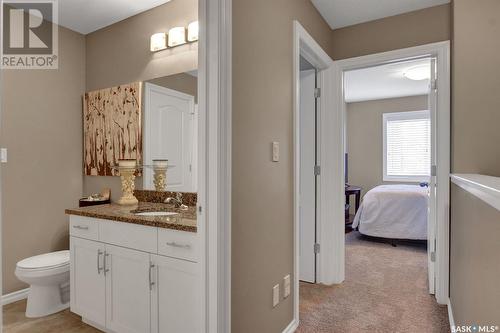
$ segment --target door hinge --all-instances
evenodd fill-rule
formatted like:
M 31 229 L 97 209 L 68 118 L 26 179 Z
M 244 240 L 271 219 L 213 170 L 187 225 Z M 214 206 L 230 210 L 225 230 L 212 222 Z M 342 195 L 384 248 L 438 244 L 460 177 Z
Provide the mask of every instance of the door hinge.
M 321 173 L 321 169 L 319 165 L 315 165 L 317 166 L 314 166 L 314 175 L 320 175 Z
M 432 165 L 431 168 L 431 176 L 437 176 L 437 167 L 436 165 Z
M 433 90 L 437 90 L 437 79 L 435 79 L 431 81 L 431 89 Z
M 202 206 L 198 206 L 198 211 L 201 215 L 202 211 Z
M 436 251 L 437 240 L 435 237 L 433 244 L 434 242 L 434 246 L 433 250 L 430 255 L 431 257 L 431 262 L 435 262 L 436 260 L 436 254 L 435 250 Z
M 319 88 L 315 88 L 314 93 L 314 97 L 316 98 L 320 98 L 321 96 L 321 89 Z
M 314 252 L 315 254 L 320 253 L 320 244 L 316 243 L 314 245 Z

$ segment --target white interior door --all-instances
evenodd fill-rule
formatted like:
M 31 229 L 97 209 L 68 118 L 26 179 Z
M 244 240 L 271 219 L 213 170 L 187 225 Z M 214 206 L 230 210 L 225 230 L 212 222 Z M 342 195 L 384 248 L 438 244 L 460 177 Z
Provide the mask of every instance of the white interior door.
M 106 327 L 109 331 L 119 333 L 147 333 L 151 332 L 151 314 L 150 267 L 150 255 L 144 252 L 132 250 L 116 246 L 106 245 L 106 292 Z
M 146 82 L 145 88 L 144 129 L 144 164 L 151 165 L 153 159 L 168 159 L 170 165 L 174 167 L 167 170 L 167 191 L 196 192 L 195 183 L 196 165 L 195 143 L 197 139 L 197 131 L 195 131 L 195 122 L 196 118 L 194 96 L 193 96 Z M 153 182 L 153 170 L 145 167 L 143 177 L 144 189 L 154 189 Z
M 300 208 L 299 231 L 300 240 L 299 249 L 299 264 L 300 271 L 299 280 L 314 283 L 316 282 L 316 255 L 314 249 L 316 241 L 316 189 L 314 168 L 316 164 L 316 128 L 315 105 L 315 70 L 309 70 L 300 72 L 300 135 Z
M 436 62 L 436 58 L 431 58 L 431 73 L 429 89 L 429 109 L 431 117 L 431 175 L 429 183 L 429 188 L 430 194 L 429 199 L 428 222 L 428 272 L 429 290 L 430 294 L 435 294 L 435 264 L 436 242 L 436 229 L 437 215 L 436 211 L 437 205 L 436 185 L 437 181 L 436 173 L 437 169 L 436 165 L 437 155 L 437 137 L 436 133 L 437 127 L 437 107 Z

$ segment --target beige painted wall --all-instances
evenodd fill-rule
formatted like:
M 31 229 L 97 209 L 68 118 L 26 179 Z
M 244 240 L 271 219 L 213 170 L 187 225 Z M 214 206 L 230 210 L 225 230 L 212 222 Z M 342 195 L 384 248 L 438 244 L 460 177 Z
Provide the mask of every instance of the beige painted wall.
M 382 118 L 384 113 L 426 110 L 428 109 L 428 102 L 427 95 L 417 96 L 348 103 L 346 109 L 346 122 L 348 161 L 349 183 L 353 185 L 361 186 L 363 195 L 372 188 L 383 183 L 383 123 Z M 390 184 L 395 182 L 385 182 Z
M 15 278 L 14 272 L 17 261 L 38 254 L 68 248 L 68 223 L 63 209 L 77 205 L 82 189 L 82 112 L 81 96 L 85 89 L 85 43 L 84 36 L 64 28 L 59 28 L 59 70 L 3 70 L 2 103 L 2 114 L 0 134 L 1 146 L 8 148 L 8 163 L 2 166 L 2 192 L 3 294 L 28 287 Z
M 173 49 L 152 53 L 149 49 L 150 36 L 154 33 L 164 31 L 175 26 L 185 26 L 198 19 L 198 0 L 173 0 L 167 3 L 87 35 L 86 40 L 86 90 L 88 91 L 117 85 L 135 81 L 143 81 L 193 70 L 197 68 L 197 43 L 184 45 Z M 85 176 L 83 183 L 83 193 L 87 195 L 99 192 L 105 187 L 111 188 L 113 200 L 117 200 L 121 192 L 121 187 L 119 177 Z M 135 184 L 140 185 L 142 181 L 138 180 Z
M 452 114 L 452 170 L 456 172 L 479 173 L 500 176 L 500 150 L 497 146 L 500 142 L 500 132 L 498 128 L 500 121 L 500 96 L 498 92 L 500 88 L 500 1 L 495 0 L 470 1 L 466 0 L 454 0 L 454 27 L 452 57 L 453 55 L 452 98 L 453 109 Z
M 293 319 L 293 297 L 282 300 L 276 308 L 272 308 L 272 286 L 282 282 L 285 275 L 293 273 L 293 210 L 292 99 L 293 93 L 292 70 L 292 53 L 293 19 L 299 20 L 327 52 L 331 52 L 331 31 L 309 0 L 233 0 L 233 75 L 232 208 L 232 331 L 240 333 L 271 333 L 281 332 Z M 280 141 L 280 163 L 271 162 L 271 141 Z
M 451 214 L 451 245 L 450 280 L 450 298 L 456 325 L 500 325 L 500 286 L 497 281 L 500 274 L 500 261 L 498 257 L 500 250 L 500 212 L 476 197 L 452 183 L 451 192 L 452 209 Z
M 451 6 L 447 4 L 377 20 L 339 29 L 333 30 L 333 57 L 335 60 L 376 53 L 451 39 Z
M 197 84 L 197 78 L 191 75 L 184 73 L 179 73 L 181 74 L 176 74 L 162 77 L 150 80 L 148 82 L 167 88 L 171 89 L 188 94 L 195 97 L 195 102 L 197 102 L 197 93 L 198 89 Z
M 497 127 L 500 122 L 499 106 L 500 102 L 500 56 L 500 2 L 496 0 L 471 1 L 467 0 L 455 0 L 453 8 L 454 21 L 452 57 L 453 61 L 452 92 L 452 171 L 458 173 L 477 173 L 500 176 L 500 132 Z M 498 236 L 500 232 L 500 213 L 471 195 L 452 185 L 451 198 L 451 233 L 450 296 L 456 324 L 469 324 L 474 323 L 500 325 L 500 288 L 498 287 L 500 242 Z

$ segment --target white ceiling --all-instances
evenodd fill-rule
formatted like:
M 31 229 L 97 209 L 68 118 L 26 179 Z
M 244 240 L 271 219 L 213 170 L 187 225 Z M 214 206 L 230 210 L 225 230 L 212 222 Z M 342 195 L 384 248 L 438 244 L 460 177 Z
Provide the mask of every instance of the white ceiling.
M 72 30 L 85 34 L 92 32 L 160 5 L 168 2 L 171 0 L 59 0 L 59 24 Z
M 451 0 L 311 0 L 314 6 L 315 6 L 332 29 L 335 29 L 356 24 L 396 15 L 442 4 L 449 3 Z
M 403 73 L 409 68 L 416 66 L 424 65 L 428 66 L 430 71 L 430 59 L 417 60 L 388 64 L 356 70 L 349 71 L 345 73 L 345 98 L 346 102 L 353 102 L 412 96 L 428 94 L 429 86 L 429 79 L 417 81 L 411 80 L 403 76 Z

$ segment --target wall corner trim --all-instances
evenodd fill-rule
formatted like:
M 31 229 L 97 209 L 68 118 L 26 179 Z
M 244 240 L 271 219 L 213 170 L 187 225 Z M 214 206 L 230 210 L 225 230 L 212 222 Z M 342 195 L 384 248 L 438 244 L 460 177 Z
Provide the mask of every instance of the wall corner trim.
M 299 321 L 297 319 L 293 319 L 290 323 L 282 332 L 283 333 L 291 333 L 295 332 L 299 325 Z
M 454 329 L 452 328 L 455 327 L 455 323 L 454 319 L 453 314 L 451 303 L 451 301 L 448 297 L 447 305 L 448 313 L 450 328 L 450 329 Z
M 1 296 L 1 302 L 2 306 L 16 302 L 28 298 L 29 288 L 24 289 L 20 290 L 4 295 Z
M 450 176 L 452 182 L 463 189 L 477 197 L 498 210 L 500 210 L 500 177 L 496 177 L 484 175 L 476 174 L 453 174 Z

